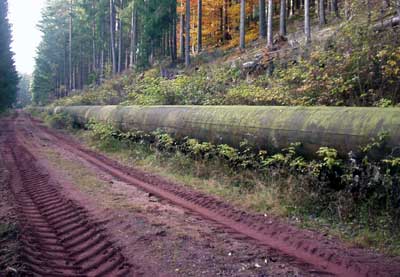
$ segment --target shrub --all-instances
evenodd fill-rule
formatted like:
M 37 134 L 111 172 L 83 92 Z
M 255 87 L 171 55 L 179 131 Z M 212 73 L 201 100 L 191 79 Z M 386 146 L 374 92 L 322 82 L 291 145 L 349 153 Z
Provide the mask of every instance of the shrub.
M 65 113 L 57 113 L 55 114 L 50 115 L 46 114 L 44 119 L 47 124 L 51 127 L 57 129 L 71 129 L 74 127 L 74 123 L 73 119 L 69 114 Z
M 148 145 L 159 153 L 170 156 L 179 155 L 185 155 L 199 161 L 213 161 L 232 169 L 232 172 L 241 172 L 245 174 L 250 170 L 265 178 L 281 180 L 295 179 L 297 186 L 290 189 L 298 191 L 292 200 L 294 205 L 299 205 L 313 214 L 323 214 L 346 221 L 360 220 L 376 226 L 379 218 L 387 217 L 396 224 L 396 228 L 400 227 L 400 191 L 399 187 L 400 159 L 392 154 L 379 161 L 369 161 L 368 156 L 376 149 L 383 146 L 386 137 L 383 133 L 377 138 L 372 139 L 370 143 L 362 148 L 364 152 L 358 157 L 354 157 L 350 154 L 348 159 L 339 159 L 336 150 L 328 147 L 321 147 L 317 152 L 319 159 L 307 160 L 300 155 L 301 143 L 295 143 L 278 153 L 270 155 L 264 150 L 255 151 L 247 141 L 243 141 L 238 149 L 225 144 L 217 145 L 188 138 L 177 140 L 167 134 L 160 131 L 148 133 L 138 131 L 125 133 L 114 129 L 111 125 L 97 123 L 92 121 L 87 125 L 94 139 L 100 142 L 101 147 L 114 148 L 122 143 L 125 147 L 129 147 L 130 143 Z

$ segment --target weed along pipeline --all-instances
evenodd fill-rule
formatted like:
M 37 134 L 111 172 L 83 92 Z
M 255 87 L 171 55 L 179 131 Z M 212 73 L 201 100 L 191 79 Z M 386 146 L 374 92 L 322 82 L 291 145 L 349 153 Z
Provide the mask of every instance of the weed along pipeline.
M 335 148 L 341 156 L 347 156 L 350 151 L 356 152 L 373 138 L 387 132 L 386 149 L 395 149 L 400 147 L 400 108 L 323 107 L 294 107 L 262 106 L 67 106 L 53 108 L 51 112 L 60 113 L 64 112 L 72 116 L 77 123 L 86 124 L 91 119 L 104 123 L 109 123 L 121 131 L 138 131 L 151 132 L 157 130 L 167 133 L 177 138 L 189 137 L 217 144 L 227 144 L 237 148 L 242 141 L 246 140 L 257 148 L 266 149 L 273 152 L 288 147 L 291 143 L 302 142 L 301 153 L 307 156 L 312 156 L 321 147 L 326 146 Z

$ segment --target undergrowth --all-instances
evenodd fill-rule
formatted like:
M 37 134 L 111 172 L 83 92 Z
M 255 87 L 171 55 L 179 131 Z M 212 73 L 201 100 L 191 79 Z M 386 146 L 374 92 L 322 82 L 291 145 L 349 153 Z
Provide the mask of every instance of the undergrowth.
M 136 105 L 316 105 L 343 106 L 374 106 L 385 107 L 394 106 L 400 103 L 400 42 L 399 29 L 393 28 L 378 30 L 371 24 L 366 23 L 365 20 L 352 20 L 337 26 L 328 39 L 320 43 L 315 42 L 311 47 L 302 46 L 302 50 L 290 49 L 288 54 L 274 60 L 274 70 L 271 76 L 267 74 L 269 62 L 260 61 L 256 70 L 252 72 L 242 67 L 244 61 L 238 60 L 201 63 L 194 68 L 182 70 L 171 69 L 173 77 L 163 78 L 158 67 L 144 72 L 130 72 L 105 81 L 101 86 L 88 88 L 83 91 L 75 92 L 72 96 L 57 100 L 53 105 L 100 105 L 113 104 Z M 260 50 L 263 55 L 269 55 Z
M 355 157 L 350 153 L 348 159 L 339 159 L 336 149 L 321 147 L 317 153 L 318 159 L 309 160 L 299 155 L 301 144 L 296 142 L 280 153 L 270 154 L 263 150 L 254 153 L 252 146 L 244 140 L 238 150 L 225 144 L 215 145 L 190 138 L 177 140 L 165 133 L 159 132 L 146 133 L 142 132 L 120 132 L 109 125 L 92 121 L 86 126 L 89 131 L 84 133 L 97 148 L 137 166 L 154 171 L 183 183 L 224 198 L 254 211 L 273 214 L 287 217 L 304 227 L 313 228 L 337 235 L 358 245 L 371 247 L 390 254 L 400 254 L 400 239 L 398 235 L 400 224 L 399 206 L 400 202 L 399 176 L 400 158 L 390 154 L 381 160 L 375 161 L 370 159 L 374 152 L 384 146 L 387 134 L 383 133 L 360 149 L 362 155 Z

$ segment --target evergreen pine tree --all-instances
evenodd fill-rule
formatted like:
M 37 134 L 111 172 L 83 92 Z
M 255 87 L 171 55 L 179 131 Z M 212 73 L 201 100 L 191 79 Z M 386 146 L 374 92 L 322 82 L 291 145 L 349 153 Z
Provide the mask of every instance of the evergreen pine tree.
M 0 110 L 3 110 L 12 106 L 16 99 L 17 86 L 19 80 L 17 72 L 15 66 L 13 58 L 13 54 L 11 50 L 11 32 L 10 25 L 8 19 L 8 5 L 7 0 L 0 0 Z

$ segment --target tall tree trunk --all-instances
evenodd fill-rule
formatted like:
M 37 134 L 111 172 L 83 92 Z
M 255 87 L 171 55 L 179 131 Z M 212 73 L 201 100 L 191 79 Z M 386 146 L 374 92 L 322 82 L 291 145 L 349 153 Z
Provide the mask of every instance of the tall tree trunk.
M 122 35 L 123 37 L 122 23 L 121 14 L 118 14 L 118 57 L 117 72 L 120 73 L 121 73 L 122 69 L 122 44 L 123 40 Z M 121 6 L 122 4 L 122 0 L 121 1 Z M 122 6 L 121 7 L 122 9 Z
M 220 7 L 219 10 L 220 19 L 219 22 L 220 23 L 219 30 L 220 35 L 221 39 L 221 41 L 223 41 L 224 33 L 224 16 L 223 7 Z
M 186 21 L 185 27 L 186 25 L 185 32 L 185 65 L 187 68 L 190 64 L 190 23 L 190 0 L 186 0 L 186 13 L 185 17 Z
M 290 2 L 290 17 L 294 16 L 295 12 L 295 0 L 289 0 Z
M 198 0 L 198 18 L 197 29 L 198 27 L 197 34 L 197 50 L 199 54 L 202 50 L 202 12 L 202 0 Z
M 177 25 L 176 10 L 176 1 L 172 10 L 173 17 L 173 21 L 171 27 L 171 47 L 172 45 L 171 58 L 172 62 L 175 63 L 177 59 L 177 34 L 176 29 Z
M 297 5 L 295 5 L 297 10 L 300 10 L 301 9 L 301 5 L 300 2 L 302 1 L 298 0 L 294 0 L 296 4 Z
M 270 47 L 273 45 L 273 10 L 273 0 L 268 0 L 268 11 L 267 28 L 267 46 Z
M 165 33 L 164 38 L 164 42 L 165 56 L 169 56 L 171 52 L 170 41 L 170 35 L 169 28 Z
M 228 27 L 229 29 L 228 22 L 228 17 L 229 1 L 231 0 L 224 0 L 223 9 L 223 28 L 222 41 L 226 41 L 225 40 L 228 36 L 228 31 L 229 33 Z
M 92 64 L 92 69 L 95 73 L 97 68 L 96 53 L 96 23 L 95 16 L 93 16 L 92 25 Z M 96 1 L 93 0 L 92 3 L 92 8 L 94 12 L 96 9 L 96 4 L 95 6 Z
M 281 0 L 280 11 L 280 35 L 284 37 L 287 35 L 287 30 L 286 9 L 286 0 Z
M 240 0 L 240 49 L 245 49 L 245 19 L 246 15 L 245 4 L 245 0 Z
M 350 1 L 352 0 L 345 0 L 344 3 L 345 16 L 346 20 L 350 20 L 351 16 L 351 3 Z
M 130 68 L 133 69 L 136 61 L 137 41 L 137 9 L 135 5 L 134 6 L 132 9 L 131 20 L 131 36 L 130 55 Z
M 307 43 L 311 43 L 311 34 L 310 17 L 310 0 L 305 0 L 304 6 L 305 22 L 305 30 L 306 41 Z
M 74 65 L 72 72 L 72 89 L 73 91 L 76 87 L 76 68 Z
M 266 13 L 265 0 L 259 0 L 259 36 L 262 40 L 263 39 L 266 37 L 266 19 L 265 17 Z
M 126 48 L 125 51 L 125 70 L 129 68 L 129 48 Z
M 320 26 L 322 26 L 326 24 L 327 22 L 326 23 L 325 8 L 325 0 L 319 0 L 319 22 Z
M 397 16 L 400 17 L 400 0 L 397 0 L 396 3 L 397 8 L 396 6 L 397 9 Z
M 67 44 L 66 42 L 64 49 L 63 66 L 63 71 L 64 79 L 63 83 L 65 87 L 65 90 L 69 90 L 70 86 L 69 81 L 69 71 L 67 71 L 67 58 L 68 52 L 67 48 Z M 61 95 L 62 97 L 65 95 Z
M 181 58 L 184 59 L 185 55 L 185 40 L 184 36 L 185 22 L 185 17 L 182 10 L 180 17 L 180 50 Z M 183 5 L 182 6 L 183 8 Z
M 73 73 L 72 56 L 72 12 L 73 14 L 72 6 L 73 2 L 74 1 L 70 0 L 70 4 L 69 27 L 69 91 L 72 91 L 73 87 Z
M 101 50 L 100 59 L 100 85 L 103 81 L 104 77 L 104 49 Z
M 319 1 L 321 0 L 311 0 L 310 5 L 310 10 L 313 5 L 314 7 L 314 11 L 317 16 L 319 16 Z
M 338 5 L 338 0 L 332 0 L 332 5 L 333 11 L 336 17 L 339 18 L 340 18 L 339 8 Z
M 115 42 L 115 19 L 114 8 L 114 4 L 113 0 L 110 0 L 110 44 L 111 55 L 112 69 L 112 74 L 115 74 L 117 69 L 116 64 Z

